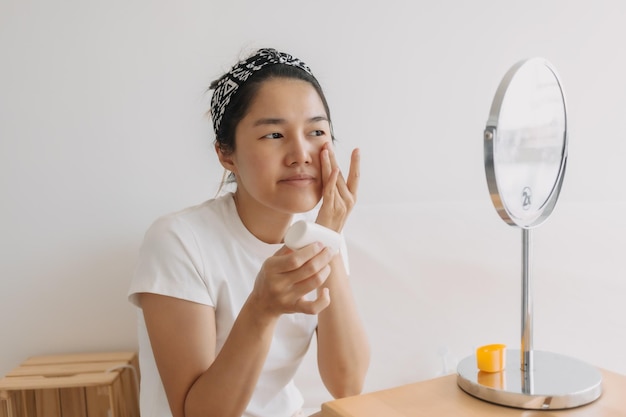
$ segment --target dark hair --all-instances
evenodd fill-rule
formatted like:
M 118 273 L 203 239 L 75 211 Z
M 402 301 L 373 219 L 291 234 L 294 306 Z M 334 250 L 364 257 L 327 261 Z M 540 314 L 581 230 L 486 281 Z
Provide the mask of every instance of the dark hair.
M 221 151 L 227 154 L 235 151 L 235 134 L 236 128 L 239 123 L 245 116 L 262 83 L 267 80 L 274 78 L 284 78 L 299 79 L 310 83 L 316 90 L 322 102 L 327 115 L 331 130 L 331 135 L 333 142 L 335 139 L 332 130 L 332 126 L 329 107 L 321 86 L 315 77 L 301 69 L 291 65 L 277 64 L 269 65 L 256 72 L 241 85 L 231 99 L 224 114 L 220 125 L 219 130 L 216 134 L 215 142 L 219 147 Z M 209 89 L 215 89 L 221 78 L 212 82 Z

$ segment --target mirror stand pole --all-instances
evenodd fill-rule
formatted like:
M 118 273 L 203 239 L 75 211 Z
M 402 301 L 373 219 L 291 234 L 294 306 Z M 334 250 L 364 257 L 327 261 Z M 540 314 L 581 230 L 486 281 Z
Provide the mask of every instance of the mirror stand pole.
M 530 268 L 530 259 L 531 233 L 530 229 L 522 228 L 522 289 L 521 340 L 521 355 L 520 360 L 523 379 L 522 383 L 524 392 L 528 393 L 532 393 L 532 378 L 531 376 L 533 368 L 533 335 L 532 292 Z

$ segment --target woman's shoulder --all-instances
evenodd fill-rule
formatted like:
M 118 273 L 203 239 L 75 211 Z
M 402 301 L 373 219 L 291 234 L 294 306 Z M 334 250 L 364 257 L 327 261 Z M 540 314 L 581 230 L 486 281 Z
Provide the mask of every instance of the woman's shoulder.
M 177 235 L 188 232 L 199 233 L 203 234 L 215 230 L 220 229 L 227 221 L 228 217 L 232 215 L 232 195 L 226 194 L 183 209 L 165 214 L 157 218 L 150 226 L 147 232 L 149 234 L 168 234 L 173 233 Z
M 198 204 L 165 214 L 157 218 L 154 223 L 163 223 L 168 224 L 182 222 L 192 223 L 209 221 L 213 219 L 219 219 L 232 212 L 232 194 L 227 194 L 214 198 L 210 199 Z

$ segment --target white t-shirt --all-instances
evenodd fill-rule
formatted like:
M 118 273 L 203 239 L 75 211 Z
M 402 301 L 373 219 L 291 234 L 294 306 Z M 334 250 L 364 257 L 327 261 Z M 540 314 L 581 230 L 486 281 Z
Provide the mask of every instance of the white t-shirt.
M 146 292 L 170 296 L 214 307 L 216 320 L 216 353 L 221 350 L 242 307 L 253 288 L 256 277 L 264 261 L 278 250 L 283 244 L 268 244 L 261 241 L 249 232 L 239 218 L 231 192 L 223 196 L 160 218 L 147 231 L 140 251 L 138 263 L 129 291 L 129 300 L 139 307 L 137 293 Z M 275 329 L 273 341 L 253 395 L 243 417 L 290 417 L 302 407 L 303 398 L 293 381 L 293 377 L 309 345 L 317 324 L 317 316 L 298 313 L 281 316 Z M 172 417 L 150 344 L 141 308 L 138 308 L 138 331 L 141 378 L 140 408 L 142 417 Z M 312 220 L 313 212 L 293 217 L 295 221 L 301 219 Z M 347 266 L 344 241 L 342 253 Z

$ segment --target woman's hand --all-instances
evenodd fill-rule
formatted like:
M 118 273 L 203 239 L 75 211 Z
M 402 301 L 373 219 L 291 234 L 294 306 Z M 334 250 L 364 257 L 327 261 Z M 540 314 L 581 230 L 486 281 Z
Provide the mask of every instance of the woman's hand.
M 282 314 L 299 312 L 309 314 L 317 314 L 329 305 L 330 299 L 326 288 L 321 288 L 331 272 L 329 264 L 332 258 L 332 252 L 318 243 L 314 243 L 298 250 L 293 251 L 285 246 L 265 261 L 257 277 L 251 297 L 262 311 L 272 316 L 278 316 Z M 314 290 L 318 290 L 318 298 L 312 301 L 306 300 L 305 295 Z
M 351 156 L 351 161 L 347 181 L 343 176 L 337 163 L 334 152 L 332 148 L 332 144 L 329 142 L 325 144 L 320 153 L 323 189 L 322 196 L 322 204 L 316 222 L 337 232 L 341 232 L 350 213 L 356 203 L 356 199 L 360 173 L 360 154 L 359 149 L 354 149 Z

